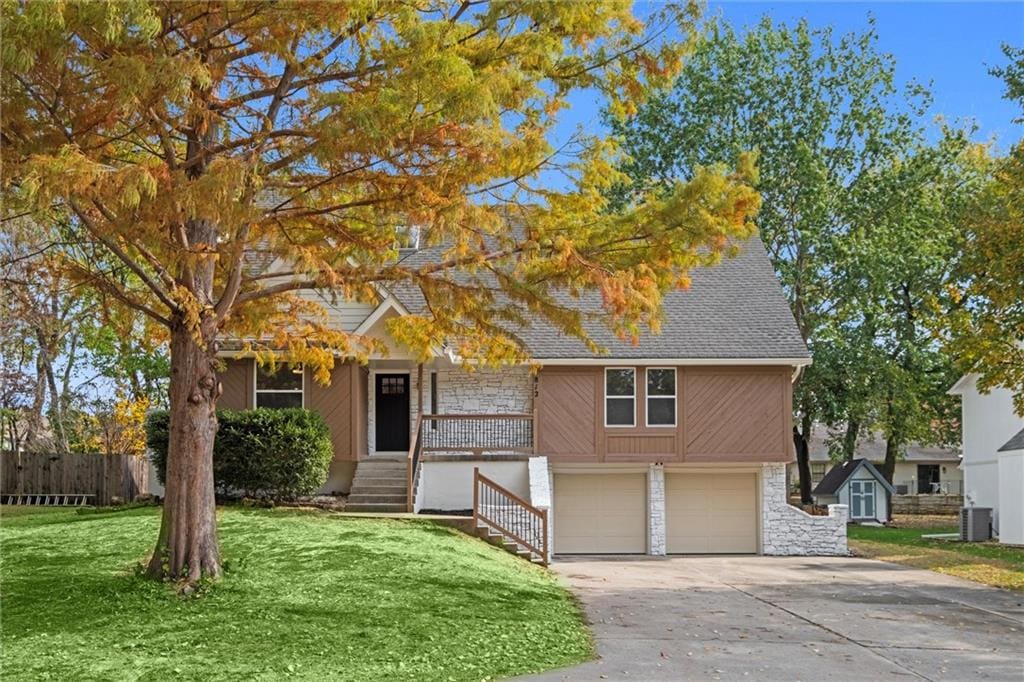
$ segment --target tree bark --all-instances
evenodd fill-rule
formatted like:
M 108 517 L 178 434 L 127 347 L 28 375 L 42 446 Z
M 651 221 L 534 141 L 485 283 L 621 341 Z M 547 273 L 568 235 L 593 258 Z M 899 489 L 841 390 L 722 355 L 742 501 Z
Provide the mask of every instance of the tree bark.
M 885 478 L 890 484 L 893 482 L 895 467 L 899 450 L 900 444 L 895 438 L 889 437 L 886 442 L 885 458 L 881 472 Z
M 165 496 L 161 527 L 156 547 L 148 567 L 149 576 L 159 579 L 186 580 L 191 583 L 205 577 L 217 578 L 221 572 L 213 476 L 213 444 L 217 429 L 216 404 L 220 389 L 215 370 L 215 344 L 204 340 L 205 334 L 199 338 L 178 319 L 173 322 L 171 332 L 170 433 L 166 467 Z
M 859 436 L 860 424 L 859 420 L 851 419 L 847 423 L 847 427 L 844 435 L 843 450 L 844 460 L 848 462 L 855 458 L 857 441 Z
M 811 428 L 810 418 L 805 416 L 802 422 L 803 433 L 794 424 L 793 431 L 793 438 L 796 454 L 799 475 L 801 504 L 813 504 L 813 498 L 811 492 L 811 475 L 809 463 L 809 444 L 808 439 Z

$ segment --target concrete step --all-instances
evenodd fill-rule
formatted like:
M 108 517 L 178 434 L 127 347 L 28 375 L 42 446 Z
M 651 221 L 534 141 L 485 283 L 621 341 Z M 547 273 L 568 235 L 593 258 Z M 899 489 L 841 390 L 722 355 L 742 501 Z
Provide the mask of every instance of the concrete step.
M 386 485 L 407 485 L 407 477 L 404 470 L 401 475 L 382 474 L 374 473 L 357 474 L 353 479 L 353 484 L 358 484 L 373 485 L 377 484 Z
M 399 461 L 377 461 L 370 459 L 359 460 L 357 467 L 364 470 L 393 470 L 400 469 L 404 470 L 407 466 L 407 462 L 403 460 Z
M 406 504 L 407 500 L 407 495 L 403 494 L 379 494 L 369 493 L 371 494 L 362 493 L 356 494 L 350 493 L 345 506 L 350 506 L 353 504 L 365 503 L 382 504 Z
M 404 484 L 399 484 L 392 482 L 387 483 L 359 484 L 353 484 L 350 490 L 350 494 L 361 494 L 365 493 L 374 494 L 407 494 L 407 486 Z
M 375 513 L 403 513 L 407 511 L 407 505 L 404 503 L 358 503 L 346 502 L 345 511 L 352 512 Z

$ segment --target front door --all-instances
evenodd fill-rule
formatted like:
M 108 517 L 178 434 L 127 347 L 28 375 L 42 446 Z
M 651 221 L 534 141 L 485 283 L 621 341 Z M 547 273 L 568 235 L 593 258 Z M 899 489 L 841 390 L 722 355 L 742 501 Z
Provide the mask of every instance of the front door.
M 409 421 L 410 417 L 409 374 L 375 374 L 375 449 L 379 452 L 406 452 L 409 447 Z
M 850 482 L 851 512 L 851 518 L 858 519 L 869 519 L 875 517 L 875 481 L 861 480 L 855 480 Z

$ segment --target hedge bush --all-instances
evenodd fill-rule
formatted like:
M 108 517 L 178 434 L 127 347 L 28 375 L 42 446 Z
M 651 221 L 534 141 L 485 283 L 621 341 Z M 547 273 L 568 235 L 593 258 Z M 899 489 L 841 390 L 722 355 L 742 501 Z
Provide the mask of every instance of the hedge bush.
M 242 411 L 217 410 L 219 426 L 214 445 L 213 464 L 215 486 L 222 495 L 239 494 L 282 499 L 313 493 L 326 482 L 333 451 L 328 427 L 319 413 L 303 409 L 275 409 L 262 408 Z M 147 442 L 160 482 L 164 484 L 165 478 L 170 416 L 166 410 L 149 414 L 146 423 Z

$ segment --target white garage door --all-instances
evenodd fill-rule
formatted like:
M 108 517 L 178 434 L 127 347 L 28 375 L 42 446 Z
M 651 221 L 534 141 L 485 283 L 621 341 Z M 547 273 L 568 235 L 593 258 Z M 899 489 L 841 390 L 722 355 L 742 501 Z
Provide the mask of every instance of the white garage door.
M 555 478 L 554 524 L 555 538 L 555 552 L 559 554 L 589 554 L 646 553 L 646 524 L 647 514 L 645 474 L 557 474 Z
M 755 474 L 696 474 L 670 473 L 666 476 L 666 552 L 680 554 L 757 553 L 757 498 Z

